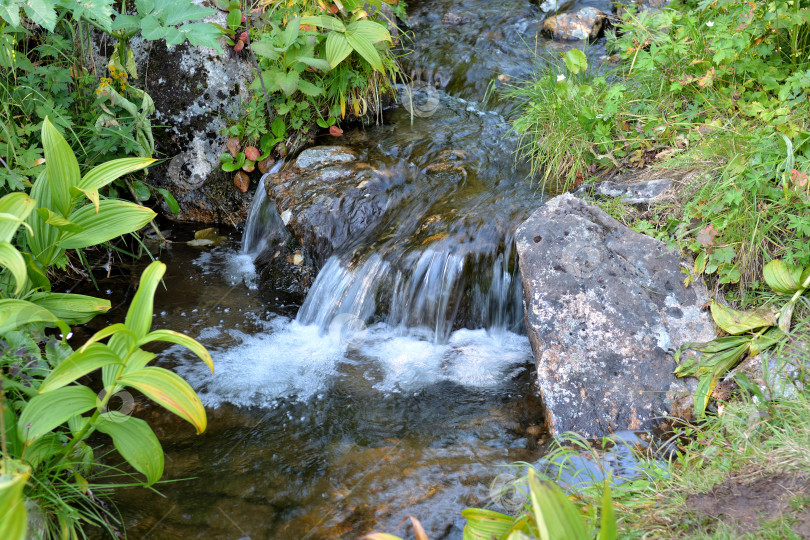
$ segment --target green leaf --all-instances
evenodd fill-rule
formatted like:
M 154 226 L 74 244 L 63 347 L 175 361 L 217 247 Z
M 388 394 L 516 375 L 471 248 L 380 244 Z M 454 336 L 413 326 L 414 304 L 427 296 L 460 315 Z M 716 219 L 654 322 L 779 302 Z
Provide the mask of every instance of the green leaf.
M 53 2 L 49 0 L 27 0 L 22 4 L 28 17 L 34 22 L 52 32 L 54 31 L 57 17 Z
M 229 11 L 226 19 L 226 23 L 230 30 L 233 31 L 237 30 L 241 26 L 242 20 L 242 11 L 238 9 L 234 9 Z
M 70 213 L 71 201 L 70 188 L 78 185 L 81 177 L 77 160 L 70 146 L 46 117 L 43 123 L 41 135 L 46 163 L 46 172 L 51 198 L 50 208 L 58 210 L 64 217 Z M 40 207 L 48 207 L 40 202 Z
M 285 49 L 289 49 L 295 42 L 297 40 L 300 33 L 300 17 L 293 17 L 287 24 L 282 34 L 282 41 Z
M 611 491 L 610 478 L 608 477 L 605 482 L 602 498 L 600 525 L 599 540 L 616 540 L 618 537 L 618 533 L 615 513 Z
M 27 268 L 25 260 L 20 252 L 8 242 L 0 242 L 0 266 L 7 268 L 14 278 L 16 284 L 14 294 L 19 294 L 23 289 L 27 280 Z
M 335 67 L 352 52 L 352 46 L 350 45 L 346 35 L 339 32 L 330 32 L 327 37 L 325 46 L 326 58 L 333 69 Z
M 322 59 L 310 57 L 298 57 L 297 61 L 324 72 L 328 72 L 331 68 L 331 66 L 328 61 Z
M 346 32 L 364 38 L 373 44 L 382 41 L 392 41 L 391 35 L 385 25 L 376 22 L 365 20 L 358 20 L 347 27 Z
M 585 539 L 590 537 L 585 527 L 583 517 L 578 511 L 576 507 L 556 484 L 549 483 L 541 485 L 537 479 L 533 470 L 530 470 L 529 479 L 530 494 L 535 521 L 542 540 L 575 539 Z
M 584 53 L 580 49 L 574 48 L 564 53 L 563 60 L 565 65 L 571 73 L 576 74 L 586 70 L 587 68 L 587 59 Z
M 5 242 L 10 242 L 21 224 L 31 213 L 36 206 L 36 201 L 23 192 L 16 192 L 5 195 L 0 200 L 0 241 Z
M 191 45 L 211 48 L 221 55 L 223 50 L 217 39 L 221 36 L 221 31 L 215 26 L 209 23 L 190 23 L 179 28 L 184 34 Z
M 106 345 L 99 343 L 94 343 L 86 349 L 81 351 L 76 351 L 54 368 L 41 384 L 39 390 L 40 395 L 63 387 L 92 372 L 106 365 L 122 363 L 120 357 L 111 351 Z
M 80 294 L 66 293 L 39 292 L 32 295 L 29 301 L 48 310 L 58 318 L 71 325 L 85 324 L 97 315 L 108 311 L 111 306 L 110 301 Z
M 799 266 L 788 264 L 781 260 L 777 259 L 770 262 L 763 267 L 763 275 L 766 282 L 771 289 L 776 292 L 782 294 L 792 294 L 801 289 L 801 279 L 803 268 Z
M 97 214 L 93 205 L 87 205 L 73 212 L 69 217 L 70 221 L 82 227 L 82 231 L 77 233 L 63 233 L 57 242 L 58 247 L 65 249 L 77 249 L 92 246 L 140 229 L 156 216 L 155 212 L 145 207 L 120 200 L 102 200 Z
M 15 3 L 11 3 L 10 5 L 4 5 L 0 4 L 0 16 L 6 21 L 13 27 L 19 27 L 21 22 L 19 4 Z
M 168 3 L 168 6 L 165 12 L 165 17 L 164 24 L 173 26 L 188 21 L 198 21 L 215 13 L 214 9 L 202 7 L 189 1 L 173 1 Z M 241 23 L 241 13 L 238 21 Z
M 150 485 L 158 481 L 163 474 L 164 466 L 164 454 L 161 446 L 153 431 L 145 421 L 116 412 L 108 412 L 101 416 L 96 426 L 97 430 L 110 436 L 116 449 L 123 458 L 135 469 L 146 476 L 147 482 Z
M 167 205 L 171 213 L 176 216 L 179 212 L 179 205 L 177 201 L 173 195 L 167 190 L 163 188 L 157 188 L 158 193 L 160 194 Z
M 273 134 L 276 138 L 282 138 L 286 136 L 286 126 L 284 121 L 282 117 L 276 115 L 276 117 L 271 125 L 271 130 Z M 266 149 L 262 145 L 262 149 L 268 151 L 271 149 Z
M 186 381 L 173 372 L 163 368 L 149 366 L 122 376 L 119 380 L 120 384 L 132 387 L 136 389 L 171 412 L 191 423 L 196 429 L 198 434 L 205 431 L 207 423 L 205 410 L 196 393 Z
M 20 435 L 28 444 L 41 436 L 46 434 L 66 422 L 70 418 L 84 413 L 97 407 L 97 396 L 92 390 L 84 386 L 68 386 L 43 394 L 33 397 L 23 408 L 18 425 Z
M 60 214 L 54 212 L 47 208 L 38 208 L 37 213 L 44 222 L 62 231 L 73 233 L 77 233 L 82 231 L 82 228 L 78 225 L 66 219 Z
M 132 15 L 121 14 L 116 16 L 112 24 L 111 30 L 116 31 L 122 30 L 125 32 L 132 32 L 140 29 L 140 18 L 136 16 Z
M 65 335 L 69 332 L 69 328 L 48 310 L 28 301 L 15 299 L 2 299 L 0 302 L 0 335 L 1 335 L 26 325 L 36 323 L 43 323 L 51 326 L 55 325 L 60 327 Z
M 27 531 L 27 513 L 24 493 L 24 489 L 30 476 L 30 467 L 14 460 L 4 459 L 0 468 L 0 538 L 7 540 L 25 540 Z
M 461 515 L 467 520 L 464 528 L 463 535 L 464 540 L 489 540 L 493 538 L 499 538 L 511 529 L 515 520 L 513 517 L 491 510 L 472 508 L 462 510 Z
M 135 194 L 139 202 L 143 202 L 148 200 L 152 196 L 148 186 L 144 182 L 136 180 L 132 183 Z
M 165 37 L 167 29 L 161 26 L 160 21 L 153 15 L 148 15 L 141 20 L 142 37 L 146 40 L 158 40 Z
M 313 97 L 321 95 L 325 90 L 321 87 L 317 86 L 304 80 L 300 80 L 298 84 L 298 89 L 303 93 L 308 96 Z
M 83 189 L 93 189 L 98 190 L 106 186 L 122 176 L 145 168 L 157 161 L 151 158 L 139 158 L 126 158 L 111 160 L 95 167 L 85 174 L 78 183 L 76 187 Z
M 278 60 L 280 58 L 280 54 L 275 48 L 272 44 L 262 41 L 251 41 L 251 50 L 257 55 L 263 58 L 266 58 L 272 61 Z
M 752 311 L 738 311 L 723 305 L 712 301 L 711 308 L 712 315 L 717 325 L 729 334 L 735 335 L 758 328 L 773 326 L 777 325 L 777 319 L 775 313 L 769 307 L 762 307 Z
M 373 69 L 383 72 L 384 68 L 380 56 L 373 43 L 363 36 L 348 32 L 346 34 L 346 38 L 350 46 L 371 65 Z
M 309 25 L 339 32 L 346 32 L 346 27 L 338 18 L 322 15 L 316 16 L 307 16 L 301 17 L 299 25 Z
M 291 95 L 298 89 L 299 79 L 299 75 L 296 71 L 291 71 L 286 73 L 282 72 L 277 72 L 275 78 L 277 84 L 287 96 Z
M 126 328 L 130 330 L 137 340 L 139 340 L 146 336 L 152 324 L 154 296 L 156 289 L 166 270 L 166 265 L 158 261 L 154 261 L 145 269 L 141 277 L 138 289 L 134 296 L 127 313 L 124 324 Z
M 139 347 L 151 342 L 158 341 L 168 342 L 180 345 L 187 348 L 205 362 L 208 367 L 214 372 L 214 367 L 211 356 L 204 346 L 194 339 L 181 333 L 169 330 L 161 329 L 150 332 L 136 343 Z

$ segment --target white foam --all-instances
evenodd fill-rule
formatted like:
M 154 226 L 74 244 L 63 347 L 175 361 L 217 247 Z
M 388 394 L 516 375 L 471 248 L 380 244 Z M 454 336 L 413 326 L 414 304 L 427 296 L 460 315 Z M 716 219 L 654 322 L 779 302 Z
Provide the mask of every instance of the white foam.
M 432 342 L 433 331 L 429 329 L 397 329 L 381 322 L 369 328 L 354 329 L 348 336 L 346 327 L 330 328 L 330 332 L 320 333 L 317 325 L 304 325 L 284 317 L 277 317 L 265 324 L 262 334 L 250 335 L 235 329 L 207 328 L 198 338 L 211 349 L 217 375 L 212 376 L 205 366 L 185 353 L 180 355 L 183 359 L 177 370 L 198 392 L 205 405 L 215 407 L 227 402 L 242 406 L 272 407 L 280 399 L 306 401 L 327 390 L 335 381 L 347 376 L 342 367 L 359 364 L 368 366 L 359 384 L 382 394 L 414 391 L 444 381 L 477 388 L 494 388 L 524 368 L 532 359 L 527 337 L 508 332 L 489 332 L 485 330 L 459 330 L 452 333 L 447 343 Z

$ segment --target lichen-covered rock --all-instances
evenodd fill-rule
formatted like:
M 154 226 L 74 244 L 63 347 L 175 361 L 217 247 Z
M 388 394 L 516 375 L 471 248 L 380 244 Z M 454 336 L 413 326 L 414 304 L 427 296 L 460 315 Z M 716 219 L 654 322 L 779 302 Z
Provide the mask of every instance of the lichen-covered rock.
M 592 40 L 597 38 L 602 29 L 604 23 L 607 18 L 607 14 L 593 7 L 585 7 L 573 13 L 566 13 L 555 15 L 544 20 L 542 26 L 542 32 L 556 39 L 563 40 Z
M 337 247 L 346 247 L 352 239 L 358 239 L 378 222 L 390 203 L 386 192 L 393 182 L 403 180 L 377 170 L 369 164 L 362 162 L 363 154 L 349 147 L 327 146 L 310 148 L 302 152 L 292 166 L 281 172 L 267 177 L 265 186 L 269 197 L 275 202 L 282 220 L 304 251 L 305 256 L 312 260 L 317 268 L 321 266 Z
M 679 259 L 663 243 L 628 229 L 599 209 L 567 193 L 554 198 L 535 212 L 517 229 L 516 238 L 525 299 L 527 329 L 535 358 L 539 383 L 548 412 L 549 428 L 554 434 L 572 430 L 590 438 L 616 431 L 648 429 L 655 425 L 655 419 L 667 413 L 674 397 L 693 390 L 688 383 L 672 375 L 675 365 L 672 352 L 686 341 L 706 341 L 715 338 L 712 322 L 703 307 L 708 295 L 702 283 L 685 287 Z
M 589 195 L 598 199 L 619 199 L 626 204 L 643 207 L 663 201 L 672 187 L 672 181 L 668 179 L 655 179 L 646 181 L 630 183 L 620 183 L 608 181 L 603 181 L 596 184 L 584 185 L 576 190 L 575 195 L 580 196 Z

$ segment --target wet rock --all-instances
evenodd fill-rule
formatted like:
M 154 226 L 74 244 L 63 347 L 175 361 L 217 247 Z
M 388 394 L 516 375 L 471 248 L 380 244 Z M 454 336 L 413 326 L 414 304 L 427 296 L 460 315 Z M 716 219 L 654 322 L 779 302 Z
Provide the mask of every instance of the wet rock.
M 619 183 L 608 181 L 600 182 L 596 184 L 584 185 L 577 189 L 574 194 L 581 197 L 587 195 L 599 199 L 621 199 L 623 203 L 644 207 L 660 202 L 666 198 L 668 190 L 672 187 L 672 181 L 668 179 L 657 179 L 634 183 Z
M 449 11 L 443 15 L 441 22 L 445 25 L 456 26 L 468 24 L 472 22 L 473 18 L 467 14 L 459 13 L 453 11 Z
M 378 171 L 370 165 L 361 161 L 363 157 L 358 151 L 348 147 L 328 146 L 311 148 L 303 152 L 289 169 L 267 178 L 265 186 L 269 197 L 275 202 L 283 222 L 303 249 L 304 255 L 312 260 L 316 267 L 320 267 L 336 248 L 344 246 L 357 239 L 377 224 L 390 203 L 386 193 L 393 177 Z
M 569 8 L 573 4 L 573 0 L 544 0 L 540 5 L 540 10 L 546 13 L 553 12 L 558 12 Z
M 555 39 L 562 40 L 591 40 L 596 39 L 601 31 L 607 16 L 604 12 L 592 7 L 585 7 L 573 13 L 565 13 L 547 18 L 543 21 L 542 28 L 543 33 L 549 35 Z
M 670 0 L 623 0 L 616 3 L 616 13 L 620 16 L 626 12 L 628 7 L 634 7 L 636 13 L 648 10 L 661 10 L 668 5 Z
M 569 430 L 593 437 L 624 429 L 637 430 L 653 428 L 657 417 L 666 413 L 678 393 L 691 394 L 693 382 L 677 378 L 672 373 L 676 365 L 671 353 L 685 341 L 706 341 L 716 337 L 710 318 L 703 308 L 708 295 L 702 283 L 685 288 L 679 258 L 662 243 L 625 227 L 601 210 L 568 193 L 554 198 L 535 212 L 517 230 L 516 239 L 525 300 L 527 329 L 536 362 L 538 379 L 548 411 L 548 424 L 553 435 Z

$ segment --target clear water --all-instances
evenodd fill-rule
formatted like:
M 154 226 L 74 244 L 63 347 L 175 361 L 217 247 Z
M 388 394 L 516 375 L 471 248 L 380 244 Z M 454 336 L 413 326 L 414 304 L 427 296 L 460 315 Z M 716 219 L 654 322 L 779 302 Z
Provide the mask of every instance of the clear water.
M 230 230 L 231 242 L 204 252 L 180 243 L 193 237 L 193 231 L 176 225 L 173 246 L 159 255 L 168 266 L 167 293 L 157 295 L 155 326 L 181 331 L 199 339 L 213 353 L 215 377 L 181 348 L 165 349 L 160 362 L 184 376 L 199 393 L 209 413 L 208 430 L 197 437 L 190 426 L 143 399 L 137 399 L 136 414 L 152 423 L 166 453 L 166 483 L 157 486 L 160 494 L 141 489 L 122 490 L 115 496 L 131 538 L 292 539 L 355 538 L 376 529 L 404 535 L 403 518 L 412 514 L 423 522 L 431 539 L 462 538 L 462 508 L 487 504 L 498 464 L 537 460 L 541 454 L 536 427 L 543 424 L 544 411 L 532 378 L 532 353 L 522 329 L 522 302 L 510 232 L 543 200 L 522 166 L 513 163 L 514 139 L 509 137 L 502 104 L 483 105 L 489 83 L 500 75 L 519 78 L 531 73 L 537 50 L 559 53 L 560 47 L 538 38 L 539 9 L 525 0 L 494 3 L 483 0 L 417 0 L 409 4 L 416 51 L 404 61 L 416 79 L 434 84 L 437 107 L 430 115 L 413 118 L 402 108 L 388 112 L 386 124 L 328 142 L 361 147 L 374 167 L 392 177 L 391 207 L 379 227 L 338 252 L 324 264 L 303 307 L 283 293 L 262 287 L 252 261 L 275 236 L 280 216 L 260 192 L 243 236 Z M 97 325 L 122 319 L 124 300 L 131 296 L 141 268 L 134 268 L 130 280 L 102 279 L 99 285 L 120 305 Z M 462 156 L 465 181 L 453 183 L 427 172 L 448 150 Z M 470 17 L 466 25 L 444 27 L 440 20 L 450 11 Z

